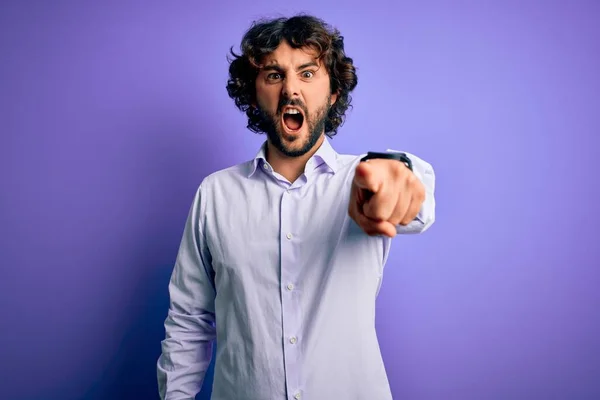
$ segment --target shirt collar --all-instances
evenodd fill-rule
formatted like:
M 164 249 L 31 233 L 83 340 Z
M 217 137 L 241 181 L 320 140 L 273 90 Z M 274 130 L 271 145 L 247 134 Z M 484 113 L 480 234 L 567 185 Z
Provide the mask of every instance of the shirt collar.
M 337 172 L 338 166 L 337 159 L 338 153 L 333 149 L 326 135 L 321 145 L 312 157 L 307 161 L 306 170 L 313 170 L 322 164 L 326 164 L 333 173 Z M 249 165 L 248 177 L 251 177 L 255 172 L 258 167 L 266 163 L 266 157 L 267 141 L 265 141 L 259 149 L 256 155 Z

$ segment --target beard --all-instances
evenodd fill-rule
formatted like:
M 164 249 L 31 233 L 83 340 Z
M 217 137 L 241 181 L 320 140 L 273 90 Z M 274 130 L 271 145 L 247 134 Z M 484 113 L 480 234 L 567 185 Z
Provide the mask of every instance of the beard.
M 257 112 L 261 120 L 259 124 L 261 130 L 266 133 L 268 138 L 272 145 L 284 155 L 288 157 L 299 157 L 310 151 L 315 145 L 323 134 L 329 111 L 331 107 L 331 95 L 328 95 L 323 106 L 316 110 L 314 115 L 309 114 L 307 107 L 299 100 L 284 99 L 280 100 L 277 112 L 273 114 L 258 108 Z M 283 131 L 281 114 L 282 108 L 289 105 L 298 106 L 303 110 L 304 116 L 303 125 L 308 123 L 308 137 L 303 145 L 298 149 L 292 149 L 282 141 Z

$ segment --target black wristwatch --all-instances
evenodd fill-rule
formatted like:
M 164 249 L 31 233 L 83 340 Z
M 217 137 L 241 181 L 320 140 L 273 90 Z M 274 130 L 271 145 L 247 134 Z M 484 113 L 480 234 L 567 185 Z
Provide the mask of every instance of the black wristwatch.
M 384 153 L 380 152 L 369 152 L 366 156 L 361 159 L 361 162 L 366 161 L 370 159 L 393 159 L 399 161 L 403 163 L 413 172 L 413 167 L 411 161 L 405 153 L 400 153 L 388 152 Z

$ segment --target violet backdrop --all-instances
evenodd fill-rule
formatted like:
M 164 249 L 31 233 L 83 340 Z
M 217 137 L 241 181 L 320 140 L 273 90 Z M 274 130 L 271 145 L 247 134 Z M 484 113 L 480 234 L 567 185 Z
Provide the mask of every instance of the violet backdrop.
M 0 8 L 0 328 L 2 400 L 157 399 L 155 366 L 168 304 L 167 285 L 189 206 L 200 180 L 209 173 L 253 157 L 264 138 L 245 130 L 245 119 L 226 95 L 227 54 L 255 18 L 307 11 L 323 18 L 343 31 L 347 52 L 357 62 L 359 82 L 347 121 L 331 144 L 340 152 L 355 153 L 392 148 L 414 152 L 434 165 L 437 176 L 437 222 L 425 235 L 396 238 L 378 302 L 377 328 L 394 398 L 414 400 L 527 399 L 600 399 L 600 278 L 598 149 L 600 128 L 600 1 L 319 2 L 314 0 L 291 3 L 262 0 L 250 2 L 151 2 L 3 1 Z M 199 398 L 208 399 L 213 370 Z

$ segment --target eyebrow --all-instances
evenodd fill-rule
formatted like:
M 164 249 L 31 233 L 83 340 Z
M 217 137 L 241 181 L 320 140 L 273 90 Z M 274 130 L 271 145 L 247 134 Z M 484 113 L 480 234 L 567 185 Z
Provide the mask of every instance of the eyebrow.
M 272 71 L 283 72 L 283 68 L 282 68 L 278 65 L 275 63 L 273 63 L 262 68 L 262 70 L 267 71 Z M 318 67 L 317 63 L 313 61 L 309 62 L 308 62 L 301 65 L 296 68 L 297 71 L 313 66 Z

